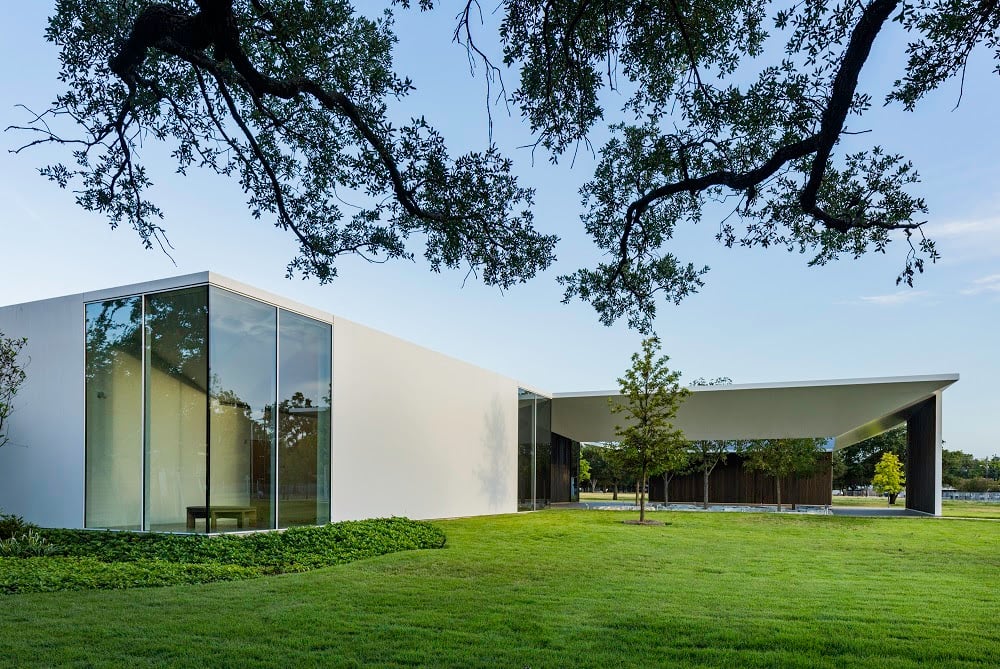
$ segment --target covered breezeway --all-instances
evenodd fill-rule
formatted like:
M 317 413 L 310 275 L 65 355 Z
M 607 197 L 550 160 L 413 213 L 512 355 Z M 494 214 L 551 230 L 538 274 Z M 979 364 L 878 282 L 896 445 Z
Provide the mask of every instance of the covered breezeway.
M 935 515 L 941 515 L 942 429 L 942 393 L 960 378 L 957 374 L 936 375 L 694 387 L 691 394 L 678 411 L 676 424 L 690 440 L 704 440 L 825 437 L 834 439 L 834 450 L 844 448 L 903 424 L 907 426 L 908 443 L 906 463 L 907 475 L 905 501 L 907 509 Z M 610 412 L 609 401 L 622 397 L 615 391 L 556 393 L 552 401 L 552 432 L 580 442 L 616 441 L 615 427 L 622 419 Z

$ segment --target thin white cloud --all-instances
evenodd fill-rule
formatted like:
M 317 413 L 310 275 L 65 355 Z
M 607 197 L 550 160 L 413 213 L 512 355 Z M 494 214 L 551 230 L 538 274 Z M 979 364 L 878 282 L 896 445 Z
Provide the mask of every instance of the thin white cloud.
M 925 297 L 931 294 L 927 291 L 911 290 L 902 290 L 894 293 L 888 294 L 869 296 L 862 296 L 860 299 L 862 303 L 880 306 L 893 306 L 912 302 Z
M 986 293 L 1000 293 L 1000 274 L 992 274 L 972 281 L 970 287 L 961 291 L 962 294 L 971 295 Z
M 940 263 L 953 266 L 1000 257 L 1000 215 L 994 211 L 989 214 L 941 222 L 930 222 L 922 228 L 924 234 L 936 243 L 941 256 Z
M 924 227 L 924 232 L 933 239 L 966 239 L 981 240 L 984 236 L 989 238 L 1000 235 L 1000 217 L 993 217 L 980 219 L 953 221 L 938 224 L 929 224 Z

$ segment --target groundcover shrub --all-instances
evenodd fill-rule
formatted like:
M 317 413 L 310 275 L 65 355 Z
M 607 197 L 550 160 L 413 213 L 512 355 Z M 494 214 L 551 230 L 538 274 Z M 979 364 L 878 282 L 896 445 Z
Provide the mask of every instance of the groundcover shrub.
M 261 576 L 263 570 L 232 565 L 176 563 L 159 560 L 141 560 L 129 562 L 103 562 L 94 558 L 35 557 L 19 559 L 0 559 L 0 593 L 15 593 L 94 589 L 116 589 L 201 583 L 214 581 L 247 579 Z
M 0 540 L 4 540 L 17 537 L 21 537 L 29 532 L 38 530 L 37 526 L 27 522 L 17 515 L 4 513 L 0 509 Z
M 324 526 L 293 528 L 280 532 L 209 536 L 47 529 L 39 532 L 47 541 L 51 551 L 48 557 L 22 558 L 0 558 L 0 592 L 19 592 L 95 588 L 120 588 L 242 579 L 271 574 L 301 571 L 363 559 L 403 550 L 439 548 L 446 542 L 443 532 L 432 524 L 400 518 L 338 522 Z
M 28 530 L 25 534 L 18 536 L 13 536 L 7 539 L 0 539 L 0 557 L 18 557 L 25 558 L 52 555 L 55 551 L 55 547 L 49 543 L 47 539 L 34 530 Z

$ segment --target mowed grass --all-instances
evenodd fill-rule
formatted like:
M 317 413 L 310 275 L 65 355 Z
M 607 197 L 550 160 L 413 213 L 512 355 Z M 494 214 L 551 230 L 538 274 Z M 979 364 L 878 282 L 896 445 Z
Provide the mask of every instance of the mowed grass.
M 942 515 L 948 517 L 985 518 L 1000 519 L 1000 502 L 983 502 L 959 500 L 942 500 Z M 870 507 L 888 507 L 886 498 L 871 496 L 867 497 L 857 496 L 832 496 L 833 506 Z M 580 502 L 587 502 L 610 501 L 613 497 L 613 493 L 590 492 L 580 492 Z M 635 503 L 635 495 L 634 491 L 620 491 L 618 495 L 618 502 Z M 896 508 L 905 508 L 905 499 L 901 498 L 896 503 Z
M 984 502 L 960 500 L 942 500 L 942 515 L 946 517 L 991 518 L 1000 519 L 1000 502 Z M 886 498 L 874 497 L 842 496 L 833 496 L 833 506 L 874 507 L 888 508 Z M 905 499 L 897 499 L 896 507 L 905 508 Z
M 635 513 L 552 510 L 533 513 L 439 522 L 449 538 L 445 549 L 404 552 L 314 571 L 238 582 L 118 591 L 67 592 L 0 596 L 0 665 L 288 667 L 292 666 L 677 667 L 1000 667 L 1000 586 L 1000 522 L 914 518 L 856 518 L 665 512 L 651 515 L 669 524 L 655 527 L 625 526 L 621 521 Z

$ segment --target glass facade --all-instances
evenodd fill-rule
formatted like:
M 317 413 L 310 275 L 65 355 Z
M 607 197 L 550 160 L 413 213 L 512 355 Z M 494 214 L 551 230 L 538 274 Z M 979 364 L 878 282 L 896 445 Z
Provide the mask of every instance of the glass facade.
M 550 479 L 551 485 L 551 502 L 579 502 L 579 475 L 580 443 L 558 434 L 552 432 L 551 437 Z
M 518 389 L 518 510 L 532 510 L 545 507 L 551 503 L 551 459 L 552 455 L 551 410 L 551 400 L 526 390 Z
M 208 384 L 208 290 L 205 286 L 145 296 L 145 476 L 146 484 L 145 507 L 146 529 L 154 531 L 180 531 L 194 528 L 189 510 L 208 506 L 208 433 L 207 406 Z
M 278 417 L 280 435 L 278 452 L 279 488 L 278 514 L 280 527 L 317 524 L 330 517 L 330 473 L 329 452 L 331 421 L 331 329 L 329 325 L 290 312 L 281 312 L 279 328 L 280 367 Z
M 523 389 L 518 389 L 518 510 L 534 510 L 534 486 L 535 476 L 534 472 L 535 404 L 536 395 Z
M 142 298 L 127 298 L 86 306 L 86 463 L 85 522 L 87 526 L 134 530 L 142 528 L 142 509 L 143 369 Z
M 535 403 L 535 476 L 536 480 L 535 491 L 535 502 L 536 508 L 541 508 L 549 505 L 552 500 L 552 482 L 551 478 L 552 466 L 551 400 L 537 395 Z
M 329 522 L 330 516 L 330 467 L 332 326 L 216 287 L 200 286 L 86 305 L 86 527 L 191 532 L 250 530 Z
M 210 377 L 209 431 L 211 436 L 209 454 L 210 487 L 209 504 L 213 509 L 228 509 L 233 518 L 217 519 L 217 530 L 276 528 L 274 510 L 275 484 L 274 413 L 277 372 L 277 308 L 212 286 L 209 295 L 210 341 L 209 347 Z

